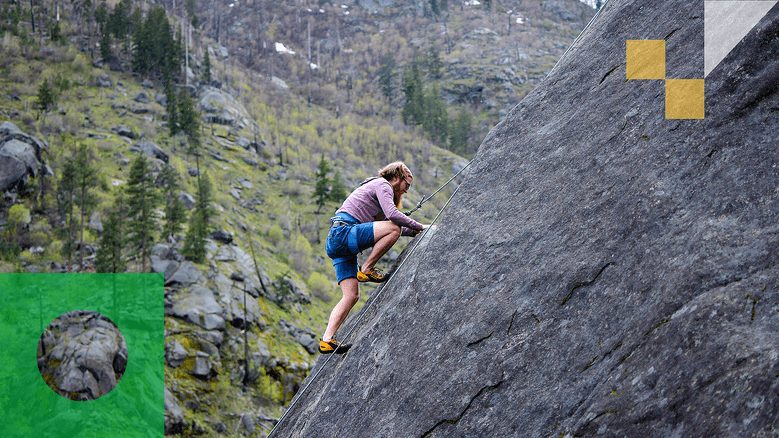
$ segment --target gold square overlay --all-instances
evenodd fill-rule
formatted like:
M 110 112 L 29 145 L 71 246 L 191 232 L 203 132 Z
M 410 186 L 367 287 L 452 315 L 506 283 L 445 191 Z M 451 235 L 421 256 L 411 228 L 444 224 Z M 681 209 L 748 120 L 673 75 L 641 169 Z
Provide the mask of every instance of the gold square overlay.
M 704 119 L 704 79 L 669 79 L 665 81 L 665 115 L 666 119 Z
M 626 40 L 626 76 L 628 80 L 635 79 L 665 79 L 666 75 L 665 40 Z

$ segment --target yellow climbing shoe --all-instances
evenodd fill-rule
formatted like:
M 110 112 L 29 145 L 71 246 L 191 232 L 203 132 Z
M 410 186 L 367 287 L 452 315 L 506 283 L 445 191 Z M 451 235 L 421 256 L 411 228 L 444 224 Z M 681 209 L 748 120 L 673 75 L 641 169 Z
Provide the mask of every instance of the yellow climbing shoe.
M 330 341 L 324 341 L 320 339 L 319 344 L 319 352 L 322 354 L 330 354 L 335 352 L 337 354 L 343 354 L 347 352 L 350 348 L 352 344 L 343 344 L 338 341 L 333 337 Z
M 357 274 L 357 278 L 358 282 L 369 282 L 382 283 L 386 281 L 389 276 L 380 270 L 374 267 L 370 272 L 364 272 L 360 269 Z

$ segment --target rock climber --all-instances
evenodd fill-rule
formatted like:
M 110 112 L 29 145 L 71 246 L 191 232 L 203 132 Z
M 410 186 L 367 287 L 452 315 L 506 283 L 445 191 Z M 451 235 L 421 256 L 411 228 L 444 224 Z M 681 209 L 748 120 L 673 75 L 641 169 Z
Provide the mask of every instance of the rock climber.
M 328 324 L 319 344 L 319 351 L 324 354 L 336 353 L 342 354 L 349 350 L 350 345 L 339 343 L 334 336 L 359 298 L 358 283 L 363 282 L 383 283 L 389 276 L 375 267 L 376 263 L 396 242 L 400 236 L 414 236 L 428 227 L 410 218 L 399 210 L 403 196 L 411 187 L 414 177 L 409 169 L 403 162 L 398 161 L 389 164 L 379 170 L 378 176 L 367 179 L 349 195 L 331 220 L 332 224 L 326 243 L 326 253 L 333 261 L 337 281 L 341 288 L 343 296 L 331 312 Z M 357 254 L 368 247 L 372 247 L 371 253 L 362 265 L 358 267 Z

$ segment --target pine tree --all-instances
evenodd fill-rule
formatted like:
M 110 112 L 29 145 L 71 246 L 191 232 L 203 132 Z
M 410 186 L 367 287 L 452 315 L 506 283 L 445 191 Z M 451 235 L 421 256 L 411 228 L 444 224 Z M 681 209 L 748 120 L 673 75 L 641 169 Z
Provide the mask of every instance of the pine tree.
M 100 52 L 103 62 L 108 62 L 112 59 L 111 46 L 111 37 L 109 32 L 103 31 L 100 42 Z
M 164 9 L 160 6 L 155 6 L 149 12 L 145 20 L 133 31 L 133 57 L 132 62 L 133 70 L 139 73 L 157 75 L 167 80 L 174 77 L 181 64 L 180 51 L 176 42 L 173 37 L 173 33 Z
M 211 64 L 209 55 L 208 50 L 205 50 L 204 58 L 203 63 L 203 80 L 206 84 L 210 84 L 212 80 L 211 71 Z
M 198 148 L 200 144 L 200 128 L 199 115 L 195 107 L 192 99 L 187 90 L 182 90 L 178 96 L 178 119 L 180 131 L 186 134 L 190 144 L 190 148 L 194 150 Z
M 423 112 L 423 100 L 424 100 L 422 79 L 419 71 L 418 62 L 414 61 L 409 68 L 407 68 L 404 74 L 403 88 L 405 99 L 404 105 L 402 111 L 403 122 L 408 125 L 417 124 L 421 124 Z
M 327 201 L 330 199 L 330 184 L 331 182 L 328 176 L 330 170 L 330 166 L 322 154 L 315 176 L 315 185 L 314 196 L 317 207 L 316 213 L 319 214 Z
M 188 17 L 190 17 L 192 26 L 197 28 L 199 24 L 199 20 L 196 14 L 197 6 L 197 0 L 185 0 L 185 7 Z
M 124 221 L 127 213 L 124 198 L 121 192 L 119 192 L 112 208 L 108 211 L 107 216 L 100 239 L 95 262 L 97 272 L 124 272 L 126 269 L 126 260 L 123 253 L 126 242 L 125 229 Z
M 127 199 L 127 214 L 128 238 L 132 252 L 141 258 L 142 272 L 146 272 L 147 265 L 155 235 L 154 231 L 157 227 L 157 218 L 155 210 L 158 204 L 158 195 L 145 155 L 139 154 L 132 164 L 126 189 Z
M 167 121 L 170 134 L 173 137 L 179 130 L 178 106 L 176 93 L 173 90 L 172 80 L 165 81 L 164 87 L 166 96 Z
M 94 18 L 99 27 L 100 32 L 104 33 L 107 32 L 106 26 L 108 21 L 109 13 L 107 5 L 105 1 L 102 1 L 99 6 L 95 9 Z
M 424 101 L 424 112 L 422 120 L 422 124 L 425 131 L 433 140 L 441 143 L 445 143 L 448 137 L 448 117 L 445 104 L 442 99 L 437 85 L 435 85 L 425 92 Z
M 50 37 L 52 41 L 57 42 L 62 42 L 63 40 L 63 36 L 62 36 L 60 23 L 59 21 L 55 21 L 50 27 Z
M 182 252 L 185 257 L 194 262 L 201 263 L 204 261 L 206 252 L 205 245 L 209 231 L 212 212 L 210 204 L 211 200 L 211 185 L 207 175 L 203 175 L 198 181 L 198 188 L 195 208 L 190 216 L 190 220 Z
M 55 92 L 50 85 L 47 79 L 44 79 L 40 86 L 39 85 L 38 92 L 36 98 L 36 107 L 39 111 L 38 118 L 41 114 L 45 115 L 55 105 L 56 101 L 56 96 Z
M 174 168 L 169 165 L 165 165 L 160 176 L 163 193 L 163 199 L 165 207 L 165 219 L 163 229 L 163 238 L 173 237 L 180 232 L 185 216 L 185 212 L 183 204 L 179 198 L 178 194 L 179 190 L 178 176 Z
M 145 74 L 149 72 L 153 63 L 153 56 L 151 47 L 152 43 L 149 27 L 148 27 L 145 22 L 135 28 L 133 33 L 132 68 L 135 72 Z
M 426 65 L 429 77 L 435 80 L 442 78 L 443 63 L 436 48 L 432 46 L 428 49 L 428 53 L 426 61 Z
M 118 40 L 122 40 L 130 33 L 130 21 L 131 7 L 130 0 L 121 0 L 119 2 L 109 16 L 107 22 L 108 31 Z
M 342 202 L 348 195 L 346 187 L 343 183 L 342 177 L 339 169 L 336 169 L 335 173 L 332 179 L 332 183 L 329 195 L 329 200 L 336 202 Z
M 471 116 L 465 108 L 461 108 L 458 114 L 454 120 L 449 135 L 449 149 L 454 152 L 461 155 L 465 155 L 469 153 L 469 140 L 471 133 Z
M 382 93 L 387 99 L 390 103 L 394 95 L 394 81 L 396 64 L 393 55 L 387 54 L 382 58 L 382 62 L 379 71 L 379 82 Z
M 76 191 L 74 201 L 78 205 L 80 210 L 79 257 L 79 270 L 83 269 L 84 245 L 84 231 L 86 223 L 86 219 L 97 204 L 97 199 L 92 190 L 98 185 L 97 169 L 94 165 L 94 157 L 89 149 L 86 145 L 82 144 L 78 147 L 75 157 L 74 162 L 76 169 Z
M 67 260 L 69 271 L 72 264 L 72 256 L 76 246 L 76 226 L 75 213 L 78 170 L 73 155 L 65 158 L 58 185 L 57 192 L 57 197 L 61 218 L 61 223 L 65 226 L 62 233 L 64 241 L 62 249 L 62 254 Z
M 439 4 L 437 0 L 430 0 L 430 5 L 431 11 L 434 16 L 438 16 L 440 13 Z

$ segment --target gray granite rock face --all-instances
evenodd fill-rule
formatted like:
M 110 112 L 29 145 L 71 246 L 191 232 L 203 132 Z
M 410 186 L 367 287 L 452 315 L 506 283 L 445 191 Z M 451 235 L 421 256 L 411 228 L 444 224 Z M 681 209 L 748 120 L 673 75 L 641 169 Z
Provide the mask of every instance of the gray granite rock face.
M 42 336 L 38 348 L 38 367 L 44 380 L 54 391 L 67 398 L 74 400 L 93 400 L 111 391 L 124 373 L 128 358 L 128 351 L 123 337 L 115 325 L 109 320 L 95 312 L 83 311 L 72 311 L 61 316 L 50 324 Z
M 191 372 L 192 375 L 201 379 L 208 380 L 214 375 L 210 360 L 208 354 L 200 351 L 196 352 L 195 363 L 193 370 Z
M 207 330 L 221 330 L 225 328 L 224 311 L 215 298 L 213 292 L 209 289 L 199 285 L 195 285 L 187 290 L 181 290 L 176 293 L 172 307 L 168 312 L 171 315 L 185 319 Z
M 168 153 L 163 150 L 157 145 L 151 142 L 147 141 L 142 141 L 130 147 L 130 150 L 136 152 L 141 152 L 151 158 L 155 158 L 160 160 L 165 163 L 168 163 L 169 159 Z
M 279 324 L 282 330 L 293 338 L 308 351 L 309 354 L 316 354 L 318 351 L 318 340 L 317 335 L 308 329 L 300 328 L 291 323 L 281 318 Z
M 206 86 L 201 90 L 197 108 L 201 111 L 203 119 L 208 122 L 237 127 L 238 128 L 249 128 L 256 127 L 256 123 L 252 121 L 245 107 L 230 94 L 216 88 Z
M 392 278 L 356 330 L 349 354 L 332 359 L 277 430 L 279 437 L 376 436 L 775 436 L 779 419 L 779 189 L 779 149 L 777 145 L 779 97 L 779 7 L 774 7 L 705 80 L 706 117 L 702 120 L 665 120 L 663 81 L 625 81 L 625 40 L 666 38 L 668 77 L 703 77 L 703 1 L 609 1 L 594 22 L 539 87 L 529 95 L 487 136 L 452 203 L 442 216 L 439 225 Z
M 184 423 L 184 417 L 176 397 L 165 387 L 164 394 L 164 408 L 165 412 L 164 421 L 164 432 L 166 435 L 180 433 L 183 431 Z
M 200 272 L 197 269 L 195 265 L 188 261 L 183 261 L 173 273 L 168 277 L 169 268 L 169 264 L 162 268 L 162 263 L 161 261 L 158 268 L 165 269 L 162 271 L 154 271 L 157 272 L 165 272 L 165 285 L 179 284 L 185 286 L 195 284 L 199 284 L 204 282 L 204 278 Z
M 126 126 L 122 125 L 119 125 L 112 128 L 112 132 L 116 133 L 117 135 L 131 139 L 135 139 L 139 137 L 136 133 Z
M 242 282 L 237 282 L 232 280 L 220 273 L 216 276 L 215 280 L 219 293 L 219 297 L 220 303 L 226 311 L 227 320 L 235 327 L 240 328 L 246 328 L 254 325 L 263 330 L 266 326 L 257 299 L 251 295 L 248 288 L 244 297 L 244 288 L 246 285 Z
M 21 131 L 17 126 L 10 122 L 3 122 L 0 126 L 0 192 L 11 189 L 26 181 L 29 176 L 36 176 L 41 169 L 42 153 L 47 147 L 46 143 Z
M 187 357 L 187 351 L 179 342 L 175 341 L 170 342 L 165 345 L 165 357 L 166 363 L 170 366 L 174 368 L 179 367 L 184 361 Z

